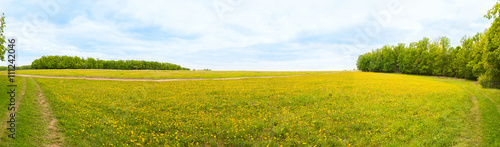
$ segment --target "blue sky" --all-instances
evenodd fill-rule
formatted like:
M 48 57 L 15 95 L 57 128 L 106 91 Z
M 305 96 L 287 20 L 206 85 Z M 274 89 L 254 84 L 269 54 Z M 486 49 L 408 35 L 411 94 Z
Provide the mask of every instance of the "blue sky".
M 81 1 L 59 0 L 0 0 L 0 12 L 5 12 L 7 25 L 5 36 L 18 38 L 18 64 L 25 65 L 44 55 L 65 55 L 97 58 L 109 60 L 140 60 L 168 62 L 196 69 L 231 70 L 266 70 L 270 71 L 325 70 L 337 70 L 354 69 L 357 56 L 387 44 L 408 43 L 427 37 L 432 40 L 444 35 L 450 38 L 453 46 L 460 45 L 460 39 L 466 35 L 470 36 L 483 31 L 490 26 L 491 21 L 482 17 L 494 4 L 496 0 L 377 0 L 353 0 L 349 1 L 331 0 L 209 0 L 202 1 L 188 0 L 179 1 L 167 0 L 95 0 Z

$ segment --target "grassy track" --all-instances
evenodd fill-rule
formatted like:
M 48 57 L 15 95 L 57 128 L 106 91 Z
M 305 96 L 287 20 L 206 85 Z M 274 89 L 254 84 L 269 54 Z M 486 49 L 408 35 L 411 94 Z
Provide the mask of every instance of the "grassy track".
M 182 81 L 158 82 L 116 81 L 103 81 L 64 79 L 26 78 L 27 90 L 19 111 L 26 114 L 19 117 L 21 132 L 20 139 L 10 143 L 3 142 L 5 135 L 1 137 L 0 146 L 36 146 L 53 144 L 54 140 L 43 137 L 50 134 L 48 130 L 50 124 L 42 118 L 44 109 L 37 101 L 38 92 L 36 82 L 40 86 L 57 121 L 57 125 L 64 138 L 64 146 L 147 146 L 170 145 L 280 145 L 367 146 L 499 146 L 500 122 L 499 104 L 500 98 L 500 90 L 482 88 L 470 81 L 407 75 L 352 72 L 341 72 L 336 74 L 256 79 Z M 477 105 L 477 113 L 473 110 Z M 254 73 L 244 73 L 250 75 Z
M 460 144 L 457 146 L 500 146 L 500 90 L 496 89 L 486 89 L 482 88 L 477 82 L 459 79 L 439 78 L 431 77 L 413 76 L 416 78 L 425 78 L 429 80 L 435 80 L 441 82 L 452 84 L 460 87 L 475 96 L 476 100 L 477 99 L 480 117 L 479 123 L 474 120 L 474 116 L 470 116 L 468 120 L 469 132 L 469 138 L 464 138 L 468 144 Z M 481 134 L 476 133 L 478 127 Z
M 25 78 L 17 77 L 17 81 L 18 87 L 16 88 L 17 94 L 17 103 L 18 105 L 16 115 L 16 139 L 12 139 L 7 137 L 8 132 L 4 131 L 7 124 L 2 124 L 2 136 L 0 136 L 0 146 L 11 146 L 15 147 L 34 146 L 61 146 L 62 144 L 59 138 L 50 137 L 52 133 L 50 127 L 50 120 L 47 120 L 47 116 L 46 113 L 48 108 L 44 107 L 40 98 L 40 92 L 34 80 L 30 78 Z M 0 83 L 3 85 L 7 85 L 7 82 L 3 81 Z M 3 99 L 2 103 L 7 102 Z M 1 105 L 7 107 L 7 103 L 5 105 Z
M 484 89 L 478 88 L 478 86 L 471 82 L 461 85 L 465 88 L 470 90 L 477 98 L 479 106 L 480 116 L 481 120 L 480 121 L 480 126 L 482 133 L 480 136 L 483 139 L 478 143 L 482 146 L 500 146 L 500 108 L 499 110 L 500 104 L 499 102 L 500 98 L 500 93 L 498 90 L 488 89 Z M 478 124 L 473 124 L 476 125 Z
M 16 90 L 18 95 L 17 99 L 20 104 L 16 113 L 16 139 L 7 138 L 7 133 L 9 132 L 4 131 L 6 123 L 2 123 L 2 132 L 6 133 L 1 135 L 1 139 L 0 146 L 42 146 L 48 141 L 44 137 L 48 134 L 47 129 L 47 124 L 44 120 L 42 114 L 41 107 L 38 102 L 38 92 L 33 80 L 31 80 L 28 78 L 22 78 L 18 77 L 18 86 Z M 26 87 L 24 92 L 21 91 L 25 85 Z M 21 100 L 21 93 L 24 93 Z M 2 98 L 2 102 L 6 101 Z M 8 105 L 1 105 L 6 107 Z M 7 83 L 2 83 L 3 85 Z M 0 110 L 4 110 L 3 108 Z
M 324 71 L 322 72 L 273 72 L 269 71 L 259 72 L 235 71 L 170 71 L 148 70 L 130 70 L 126 71 L 122 70 L 95 70 L 73 69 L 61 69 L 59 70 L 21 70 L 17 71 L 17 74 L 41 75 L 50 76 L 75 77 L 89 77 L 112 78 L 119 78 L 126 79 L 124 78 L 141 79 L 186 79 L 209 78 L 224 78 L 247 77 L 274 76 L 306 75 L 312 74 L 329 73 L 333 73 Z

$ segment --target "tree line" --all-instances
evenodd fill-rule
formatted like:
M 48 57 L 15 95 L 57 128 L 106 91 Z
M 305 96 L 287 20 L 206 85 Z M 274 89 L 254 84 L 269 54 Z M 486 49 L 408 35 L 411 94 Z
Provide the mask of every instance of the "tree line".
M 498 9 L 491 9 L 485 17 L 495 19 L 491 27 L 487 29 L 482 33 L 478 33 L 474 36 L 466 36 L 462 38 L 460 46 L 450 47 L 450 39 L 446 37 L 442 37 L 432 41 L 428 38 L 423 38 L 422 40 L 408 44 L 401 43 L 397 45 L 387 45 L 368 53 L 359 56 L 357 63 L 358 70 L 369 72 L 375 72 L 398 73 L 424 75 L 443 76 L 470 79 L 471 80 L 478 80 L 483 87 L 492 88 L 500 88 L 500 18 L 497 17 Z
M 108 69 L 131 70 L 191 70 L 188 68 L 182 67 L 178 65 L 170 63 L 164 63 L 153 61 L 124 60 L 117 60 L 119 61 L 111 60 L 101 60 L 89 57 L 90 58 L 84 58 L 76 56 L 72 57 L 73 56 L 42 56 L 42 57 L 33 61 L 31 65 L 31 69 Z
M 27 70 L 31 69 L 31 65 L 25 65 L 21 66 L 16 66 L 16 70 Z M 8 67 L 6 66 L 0 66 L 0 71 L 8 70 Z

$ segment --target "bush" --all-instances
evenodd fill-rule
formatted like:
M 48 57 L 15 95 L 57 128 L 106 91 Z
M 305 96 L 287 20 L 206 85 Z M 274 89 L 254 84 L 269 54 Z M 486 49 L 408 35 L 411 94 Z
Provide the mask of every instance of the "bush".
M 485 73 L 486 74 L 481 75 L 478 79 L 478 81 L 482 87 L 487 88 L 500 88 L 500 71 L 494 68 L 492 68 Z

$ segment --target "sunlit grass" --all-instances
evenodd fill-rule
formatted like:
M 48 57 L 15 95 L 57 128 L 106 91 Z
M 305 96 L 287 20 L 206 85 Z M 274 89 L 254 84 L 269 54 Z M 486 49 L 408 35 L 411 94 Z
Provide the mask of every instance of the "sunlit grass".
M 451 80 L 426 77 L 391 74 L 382 74 L 351 72 L 334 74 L 258 79 L 185 81 L 163 82 L 134 82 L 52 79 L 36 78 L 48 98 L 66 136 L 66 144 L 72 146 L 90 146 L 111 145 L 115 146 L 200 145 L 301 145 L 378 146 L 384 145 L 402 146 L 450 146 L 460 144 L 467 144 L 467 140 L 472 134 L 468 130 L 474 125 L 467 122 L 472 104 L 470 97 L 473 96 Z M 499 91 L 490 91 L 494 95 L 498 95 Z M 467 85 L 467 81 L 457 81 Z

